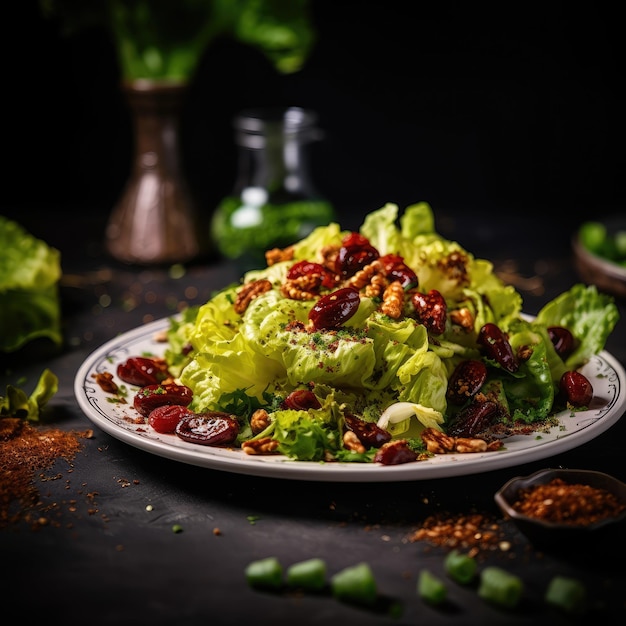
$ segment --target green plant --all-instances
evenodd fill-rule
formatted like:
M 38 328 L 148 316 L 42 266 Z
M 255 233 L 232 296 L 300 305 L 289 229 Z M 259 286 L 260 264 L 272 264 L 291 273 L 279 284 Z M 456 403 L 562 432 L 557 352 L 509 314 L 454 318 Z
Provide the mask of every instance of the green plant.
M 300 69 L 309 54 L 314 42 L 314 31 L 309 11 L 309 0 L 176 0 L 89 0 L 40 0 L 42 14 L 58 22 L 62 34 L 69 35 L 88 28 L 104 28 L 109 34 L 116 49 L 122 77 L 126 80 L 148 79 L 185 81 L 191 78 L 205 49 L 219 37 L 228 37 L 261 50 L 281 73 L 291 73 Z

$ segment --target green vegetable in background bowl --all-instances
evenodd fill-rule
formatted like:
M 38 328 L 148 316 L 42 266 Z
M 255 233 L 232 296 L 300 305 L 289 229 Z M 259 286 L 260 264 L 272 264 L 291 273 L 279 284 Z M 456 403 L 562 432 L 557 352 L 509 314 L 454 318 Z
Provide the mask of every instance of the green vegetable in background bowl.
M 581 243 L 587 251 L 606 260 L 622 266 L 626 268 L 626 223 L 624 228 L 613 229 L 609 229 L 605 223 L 597 221 L 588 221 L 583 224 L 579 231 L 579 238 Z
M 45 242 L 36 238 L 15 222 L 0 215 L 0 353 L 13 353 L 36 338 L 47 338 L 57 346 L 62 345 L 60 301 L 58 284 L 62 274 L 59 251 L 51 247 Z
M 574 259 L 574 263 L 578 273 L 586 283 L 595 285 L 602 291 L 616 295 L 622 298 L 626 297 L 626 218 L 622 215 L 615 215 L 600 219 L 590 220 L 583 223 L 573 237 L 572 244 Z

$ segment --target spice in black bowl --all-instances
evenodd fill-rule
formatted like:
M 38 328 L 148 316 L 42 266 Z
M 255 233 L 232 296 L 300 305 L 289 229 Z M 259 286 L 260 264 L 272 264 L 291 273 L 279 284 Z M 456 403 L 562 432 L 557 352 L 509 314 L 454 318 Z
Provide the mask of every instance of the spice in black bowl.
M 594 550 L 603 545 L 611 544 L 613 548 L 623 544 L 621 540 L 626 529 L 626 485 L 613 477 L 597 471 L 568 469 L 545 469 L 525 477 L 516 477 L 507 482 L 495 495 L 495 501 L 502 511 L 534 545 L 543 549 L 560 550 Z

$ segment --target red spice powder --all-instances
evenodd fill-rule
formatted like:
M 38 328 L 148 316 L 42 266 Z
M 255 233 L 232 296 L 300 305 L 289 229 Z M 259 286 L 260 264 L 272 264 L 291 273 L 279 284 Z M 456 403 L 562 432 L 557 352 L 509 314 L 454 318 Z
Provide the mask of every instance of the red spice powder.
M 36 512 L 39 501 L 39 491 L 34 481 L 36 473 L 52 468 L 59 458 L 71 463 L 82 446 L 81 439 L 92 437 L 92 431 L 77 432 L 73 431 L 65 431 L 55 428 L 42 428 L 18 418 L 6 417 L 0 419 L 0 529 L 21 520 L 29 521 Z
M 496 519 L 486 514 L 475 512 L 467 514 L 457 514 L 441 513 L 427 517 L 416 531 L 409 538 L 410 542 L 424 541 L 432 545 L 452 549 L 461 549 L 474 557 L 485 551 L 501 550 L 506 551 L 511 547 L 509 542 L 504 539 L 504 534 Z
M 586 525 L 595 523 L 608 518 L 619 516 L 626 508 L 626 503 L 619 501 L 616 495 L 603 489 L 584 484 L 569 483 L 560 478 L 554 478 L 548 483 L 521 490 L 513 506 L 516 510 L 525 515 L 545 521 L 573 525 Z

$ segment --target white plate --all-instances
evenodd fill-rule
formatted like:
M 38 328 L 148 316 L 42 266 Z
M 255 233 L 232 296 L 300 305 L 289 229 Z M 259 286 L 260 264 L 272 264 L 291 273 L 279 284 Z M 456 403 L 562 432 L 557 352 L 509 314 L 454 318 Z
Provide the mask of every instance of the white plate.
M 119 383 L 116 373 L 117 365 L 130 357 L 146 355 L 162 356 L 167 344 L 157 340 L 155 335 L 169 327 L 169 318 L 163 318 L 118 336 L 102 346 L 88 357 L 77 372 L 74 389 L 80 407 L 94 424 L 117 439 L 148 452 L 188 464 L 241 474 L 301 480 L 360 482 L 387 482 L 429 479 L 478 473 L 536 461 L 576 447 L 595 438 L 620 419 L 626 408 L 626 374 L 622 366 L 609 354 L 604 352 L 592 358 L 581 371 L 593 383 L 594 399 L 589 410 L 575 413 L 565 411 L 558 416 L 559 424 L 547 433 L 514 436 L 506 439 L 504 449 L 495 452 L 439 455 L 428 460 L 392 466 L 383 466 L 371 463 L 327 463 L 294 461 L 281 456 L 250 456 L 239 450 L 203 446 L 186 442 L 176 436 L 157 433 L 147 425 L 132 423 L 138 415 L 131 405 L 114 402 L 114 396 L 105 393 L 95 381 L 94 375 L 109 371 Z

